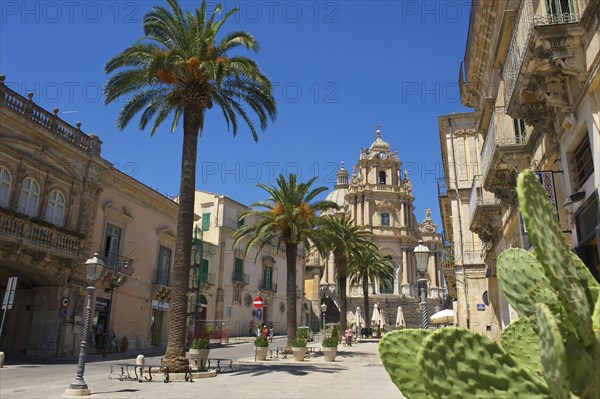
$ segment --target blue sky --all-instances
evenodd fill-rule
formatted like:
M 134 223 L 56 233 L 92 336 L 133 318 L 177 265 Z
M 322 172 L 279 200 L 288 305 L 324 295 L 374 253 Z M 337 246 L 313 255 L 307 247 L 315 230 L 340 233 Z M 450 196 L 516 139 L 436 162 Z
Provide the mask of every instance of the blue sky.
M 367 147 L 375 140 L 376 124 L 381 126 L 382 136 L 399 155 L 413 182 L 417 220 L 423 221 L 425 208 L 431 208 L 434 220 L 439 224 L 436 178 L 442 175 L 437 115 L 467 110 L 460 104 L 457 84 L 459 64 L 463 57 L 468 25 L 470 1 L 240 1 L 223 3 L 226 11 L 238 5 L 241 11 L 229 20 L 223 31 L 245 29 L 258 39 L 262 49 L 254 58 L 274 83 L 279 116 L 255 144 L 247 128 L 241 124 L 236 138 L 229 132 L 220 112 L 209 112 L 198 150 L 197 188 L 226 195 L 245 204 L 265 199 L 265 192 L 255 186 L 257 182 L 271 184 L 279 173 L 297 173 L 305 180 L 318 175 L 316 186 L 334 186 L 336 172 L 342 160 L 349 170 L 357 161 L 361 147 Z M 178 193 L 182 135 L 180 130 L 172 134 L 168 123 L 153 136 L 137 129 L 137 120 L 122 132 L 116 131 L 115 120 L 123 101 L 105 107 L 101 89 L 108 77 L 102 72 L 106 61 L 142 36 L 141 20 L 146 11 L 162 1 L 4 1 L 0 3 L 0 73 L 6 75 L 6 85 L 24 95 L 29 91 L 34 92 L 34 101 L 49 110 L 58 107 L 67 123 L 81 121 L 83 132 L 97 134 L 103 142 L 101 156 L 147 185 L 166 195 Z M 200 6 L 200 1 L 180 1 L 185 10 Z

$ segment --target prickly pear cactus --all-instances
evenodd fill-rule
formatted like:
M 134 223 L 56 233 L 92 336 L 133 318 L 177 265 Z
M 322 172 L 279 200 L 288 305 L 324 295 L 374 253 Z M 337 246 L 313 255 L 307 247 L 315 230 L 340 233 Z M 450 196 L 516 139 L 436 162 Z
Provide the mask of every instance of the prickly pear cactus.
M 431 330 L 404 329 L 391 332 L 384 335 L 379 344 L 379 352 L 385 368 L 392 380 L 404 395 L 410 398 L 423 398 L 432 397 L 425 392 L 423 376 L 419 369 L 415 355 L 423 345 L 425 338 L 429 335 Z
M 436 398 L 514 398 L 527 393 L 527 397 L 547 397 L 551 394 L 543 379 L 527 368 L 523 367 L 500 346 L 495 342 L 481 335 L 465 329 L 449 328 L 442 328 L 432 333 L 425 341 L 424 348 L 416 355 L 423 375 L 432 377 L 424 379 L 426 390 Z
M 509 324 L 509 325 L 502 330 L 500 343 L 505 350 L 516 360 L 521 364 L 527 367 L 540 376 L 543 376 L 538 336 L 535 332 L 532 323 L 526 318 L 521 318 Z
M 497 263 L 499 284 L 508 301 L 522 317 L 503 331 L 500 345 L 469 330 L 450 328 L 441 329 L 429 334 L 422 345 L 417 345 L 423 338 L 408 330 L 396 332 L 381 344 L 380 351 L 386 369 L 403 394 L 410 398 L 431 397 L 513 397 L 600 398 L 600 286 L 580 259 L 567 248 L 554 212 L 543 189 L 530 170 L 519 174 L 517 187 L 519 207 L 535 250 L 534 254 L 522 249 L 510 249 L 501 254 Z M 416 350 L 418 354 L 416 366 L 413 359 L 407 361 Z M 405 348 L 394 349 L 394 344 Z

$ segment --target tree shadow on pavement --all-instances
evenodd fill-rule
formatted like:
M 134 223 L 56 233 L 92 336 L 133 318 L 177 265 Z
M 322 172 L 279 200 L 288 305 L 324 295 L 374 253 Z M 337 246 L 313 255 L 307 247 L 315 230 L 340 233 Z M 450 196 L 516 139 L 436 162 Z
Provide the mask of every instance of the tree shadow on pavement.
M 298 375 L 298 376 L 311 374 L 317 372 L 330 374 L 339 372 L 344 369 L 336 368 L 330 368 L 310 366 L 296 366 L 284 365 L 278 366 L 242 365 L 238 365 L 234 371 L 226 374 L 239 375 L 247 375 L 258 376 L 266 374 L 273 375 L 273 373 L 284 373 L 292 375 Z

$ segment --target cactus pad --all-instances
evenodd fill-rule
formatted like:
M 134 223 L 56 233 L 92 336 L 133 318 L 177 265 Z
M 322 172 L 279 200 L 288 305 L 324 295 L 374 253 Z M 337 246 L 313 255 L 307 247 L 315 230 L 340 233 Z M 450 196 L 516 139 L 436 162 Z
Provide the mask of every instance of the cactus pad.
M 560 301 L 556 293 L 552 288 L 542 266 L 533 254 L 523 249 L 517 248 L 512 248 L 502 252 L 497 261 L 497 274 L 500 287 L 509 302 L 517 311 L 522 316 L 535 317 L 534 303 L 539 302 L 546 303 L 554 312 L 560 312 Z
M 425 392 L 423 378 L 427 378 L 420 371 L 416 359 L 416 353 L 422 348 L 425 338 L 430 334 L 429 330 L 417 329 L 407 329 L 390 332 L 384 335 L 379 344 L 379 352 L 386 370 L 394 383 L 407 398 L 419 398 L 430 397 Z
M 519 203 L 519 209 L 522 215 L 535 249 L 536 256 L 544 268 L 545 273 L 554 289 L 558 291 L 560 301 L 576 330 L 579 338 L 584 346 L 589 346 L 596 341 L 591 324 L 591 307 L 586 296 L 585 289 L 581 284 L 579 274 L 573 264 L 570 252 L 565 242 L 553 208 L 548 200 L 547 195 L 532 171 L 527 170 L 520 173 L 518 177 L 517 188 Z
M 543 377 L 539 346 L 539 339 L 537 335 L 534 331 L 532 323 L 527 318 L 520 318 L 507 326 L 501 333 L 501 345 L 515 360 L 528 367 L 538 375 Z
M 424 375 L 430 377 L 425 380 L 425 386 L 427 391 L 437 398 L 471 398 L 548 397 L 550 393 L 544 381 L 527 368 L 519 365 L 500 345 L 481 335 L 476 334 L 469 330 L 453 328 L 445 328 L 434 331 L 425 341 L 425 345 L 416 358 Z

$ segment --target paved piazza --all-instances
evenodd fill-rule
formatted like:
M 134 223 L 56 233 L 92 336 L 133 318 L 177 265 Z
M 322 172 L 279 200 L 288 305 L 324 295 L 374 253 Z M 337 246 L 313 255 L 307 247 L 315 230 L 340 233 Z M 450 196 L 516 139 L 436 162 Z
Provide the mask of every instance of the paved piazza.
M 302 363 L 291 360 L 276 359 L 254 363 L 252 343 L 242 342 L 211 350 L 211 357 L 229 357 L 234 359 L 234 372 L 222 373 L 213 378 L 196 379 L 193 383 L 183 382 L 162 383 L 161 375 L 153 382 L 144 382 L 109 380 L 110 362 L 135 362 L 134 351 L 130 351 L 132 357 L 122 358 L 102 358 L 97 355 L 88 356 L 89 361 L 86 365 L 85 380 L 92 392 L 91 398 L 303 398 L 399 398 L 403 397 L 387 375 L 377 354 L 377 342 L 363 342 L 350 347 L 339 347 L 335 363 L 326 363 L 320 354 Z M 65 390 L 74 377 L 76 369 L 74 360 L 56 365 L 53 359 L 52 364 L 9 362 L 0 371 L 0 395 L 1 399 L 20 398 L 62 398 Z M 146 363 L 157 363 L 161 357 L 146 357 Z M 271 344 L 271 348 L 281 345 L 284 341 L 282 337 Z

